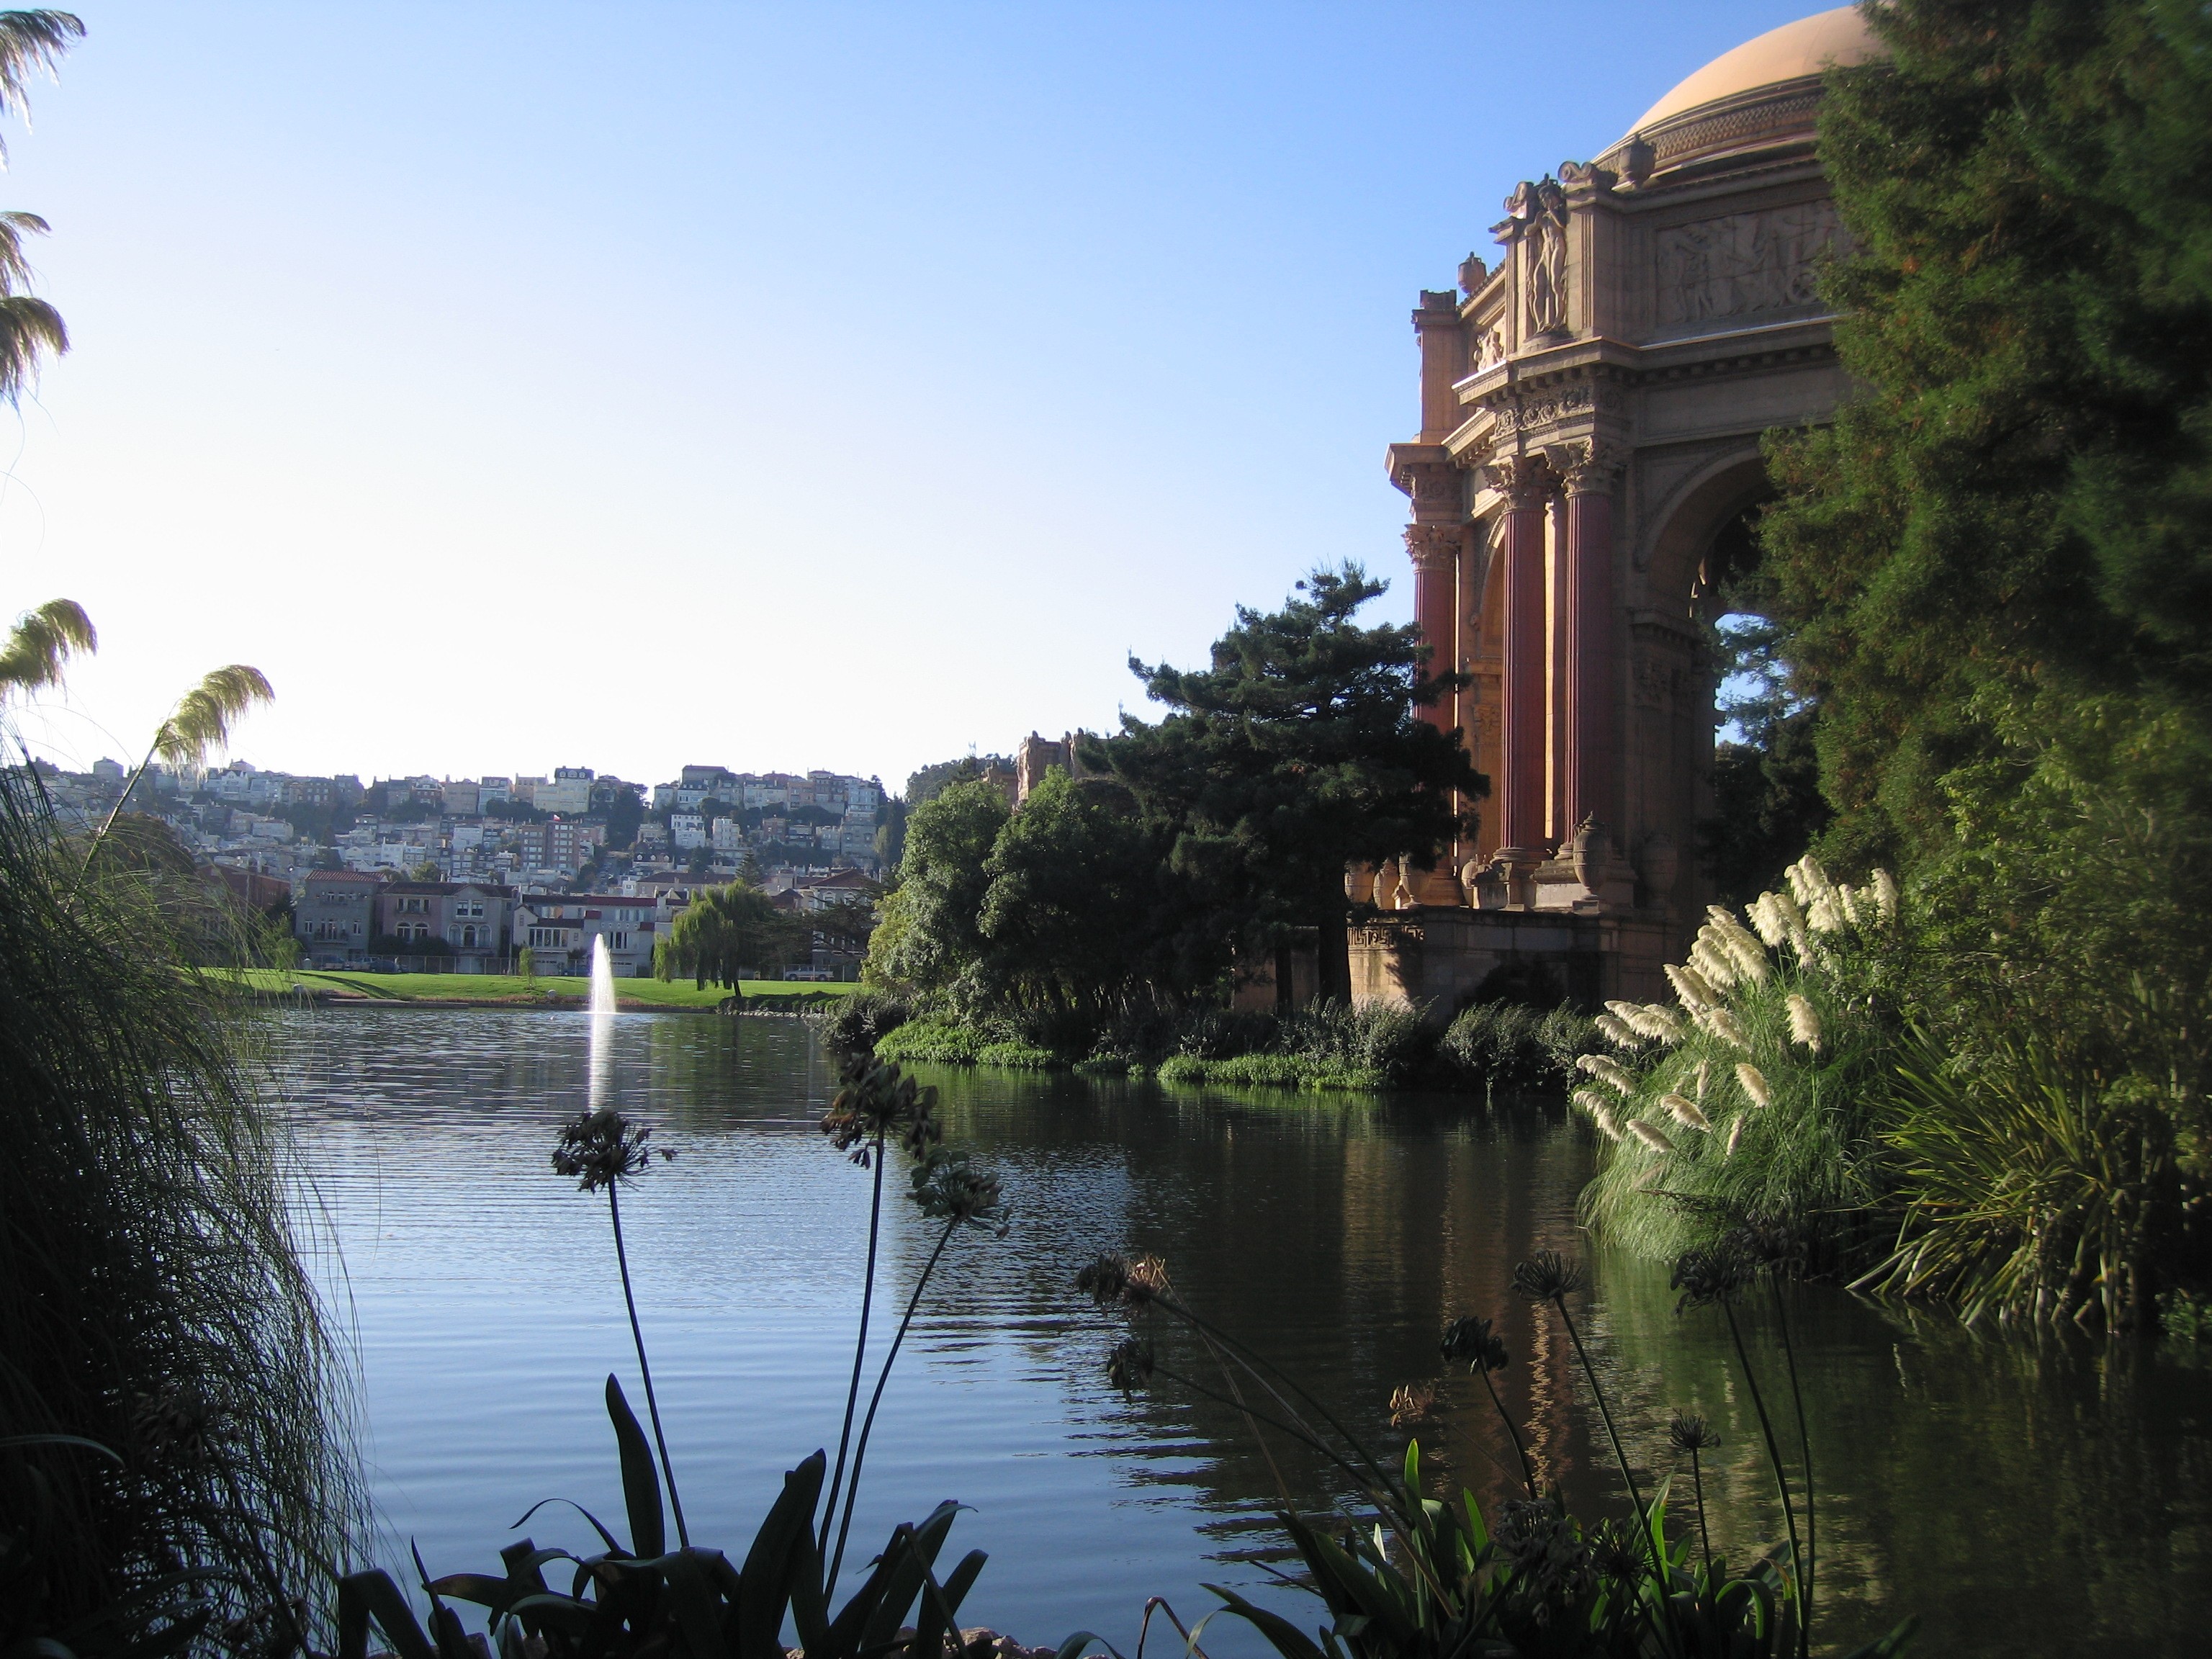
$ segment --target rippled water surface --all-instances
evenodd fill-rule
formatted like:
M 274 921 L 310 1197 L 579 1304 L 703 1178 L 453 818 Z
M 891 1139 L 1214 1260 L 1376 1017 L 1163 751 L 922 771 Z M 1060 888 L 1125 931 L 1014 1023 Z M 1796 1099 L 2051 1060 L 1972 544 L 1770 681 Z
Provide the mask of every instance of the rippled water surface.
M 1396 1384 L 1436 1376 L 1436 1332 L 1462 1312 L 1499 1316 L 1514 1362 L 1503 1380 L 1547 1478 L 1592 1512 L 1623 1503 L 1564 1331 L 1510 1296 L 1511 1264 L 1542 1246 L 1590 1261 L 1586 1335 L 1644 1480 L 1673 1470 L 1663 1425 L 1678 1406 L 1712 1418 L 1727 1441 L 1707 1477 L 1718 1546 L 1739 1553 L 1781 1532 L 1750 1401 L 1715 1313 L 1674 1314 L 1663 1270 L 1591 1251 L 1571 1222 L 1588 1154 L 1573 1127 L 1540 1113 L 1486 1115 L 1462 1101 L 1411 1097 L 1357 1103 L 950 1070 L 936 1074 L 947 1129 L 1001 1171 L 1018 1217 L 1007 1239 L 957 1238 L 925 1304 L 878 1423 L 857 1531 L 871 1554 L 891 1525 L 951 1497 L 969 1504 L 951 1542 L 992 1555 L 965 1614 L 1042 1644 L 1087 1627 L 1129 1652 L 1148 1594 L 1202 1613 L 1209 1581 L 1256 1592 L 1313 1625 L 1319 1606 L 1269 1584 L 1277 1472 L 1236 1414 L 1170 1382 L 1128 1401 L 1106 1385 L 1102 1361 L 1118 1331 L 1071 1292 L 1074 1267 L 1102 1246 L 1162 1254 L 1187 1297 L 1297 1373 L 1363 1435 L 1396 1451 L 1388 1402 Z M 434 1572 L 492 1568 L 518 1515 L 550 1496 L 617 1517 L 623 1507 L 601 1389 L 611 1370 L 641 1406 L 604 1201 L 548 1172 L 554 1126 L 586 1098 L 588 1020 L 570 1014 L 348 1011 L 284 1017 L 281 1048 L 301 1118 L 330 1282 L 358 1342 L 368 1459 L 397 1560 L 411 1538 Z M 2200 1654 L 2212 1650 L 2212 1372 L 2154 1352 L 1983 1337 L 1814 1290 L 1792 1312 L 1814 1443 L 1827 1634 L 1857 1638 L 1917 1612 L 1929 1654 Z M 637 1014 L 614 1022 L 612 1079 L 621 1103 L 680 1156 L 653 1166 L 623 1200 L 646 1333 L 694 1539 L 740 1555 L 792 1462 L 836 1436 L 858 1309 L 870 1182 L 816 1132 L 833 1072 L 799 1023 Z M 1431 1458 L 1495 1501 L 1505 1494 L 1500 1431 L 1486 1400 L 1462 1377 L 1419 1431 Z M 935 1233 L 896 1200 L 888 1204 L 884 1296 L 902 1304 Z M 1277 1443 L 1274 1463 L 1302 1507 L 1343 1496 L 1328 1468 Z M 539 1543 L 588 1544 L 585 1523 L 556 1507 L 529 1523 Z M 1163 1332 L 1162 1363 L 1214 1387 L 1202 1356 Z M 1749 1320 L 1767 1388 L 1783 1384 L 1766 1321 Z M 1224 1620 L 1208 1631 L 1209 1650 L 1255 1651 Z

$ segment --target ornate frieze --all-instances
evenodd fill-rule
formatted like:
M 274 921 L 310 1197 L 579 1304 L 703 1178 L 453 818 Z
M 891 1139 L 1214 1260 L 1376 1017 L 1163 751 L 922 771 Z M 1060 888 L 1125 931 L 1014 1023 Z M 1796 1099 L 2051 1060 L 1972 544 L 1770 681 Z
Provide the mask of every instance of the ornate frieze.
M 1679 225 L 1658 232 L 1655 244 L 1656 315 L 1663 327 L 1814 306 L 1818 303 L 1817 280 L 1820 259 L 1838 246 L 1841 228 L 1832 203 L 1822 200 Z

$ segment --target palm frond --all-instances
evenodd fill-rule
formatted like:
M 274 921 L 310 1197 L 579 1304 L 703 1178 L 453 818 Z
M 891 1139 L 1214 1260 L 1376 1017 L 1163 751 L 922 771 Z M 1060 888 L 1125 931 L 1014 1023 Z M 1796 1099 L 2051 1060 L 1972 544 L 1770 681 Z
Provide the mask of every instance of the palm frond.
M 70 348 L 66 328 L 60 313 L 49 302 L 29 295 L 0 296 L 0 399 L 13 404 L 31 382 L 43 355 L 65 353 Z
M 210 672 L 199 684 L 185 694 L 157 736 L 154 748 L 162 759 L 180 769 L 203 766 L 210 751 L 227 744 L 231 724 L 256 705 L 273 701 L 273 689 L 258 670 L 245 665 L 230 665 Z
M 11 295 L 28 288 L 33 274 L 31 267 L 23 252 L 22 239 L 25 234 L 49 234 L 52 227 L 39 215 L 20 210 L 0 210 L 0 295 Z
M 33 75 L 42 72 L 52 77 L 60 57 L 87 33 L 82 21 L 73 14 L 54 9 L 0 11 L 0 114 L 17 114 L 28 120 L 27 83 Z M 0 166 L 7 160 L 4 143 L 0 143 Z
M 54 599 L 27 612 L 18 619 L 0 651 L 0 699 L 15 692 L 27 692 L 60 684 L 67 659 L 74 653 L 95 652 L 98 641 L 94 624 L 82 606 L 70 599 Z

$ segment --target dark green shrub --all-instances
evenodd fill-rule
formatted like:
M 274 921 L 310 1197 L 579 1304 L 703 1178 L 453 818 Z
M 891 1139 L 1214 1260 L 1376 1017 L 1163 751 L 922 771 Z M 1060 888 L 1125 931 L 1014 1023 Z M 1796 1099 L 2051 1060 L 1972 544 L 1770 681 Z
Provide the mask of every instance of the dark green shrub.
M 890 1033 L 908 1023 L 914 1016 L 908 1003 L 882 990 L 864 988 L 838 1000 L 820 1021 L 823 1041 L 845 1052 L 874 1046 Z
M 1458 1085 L 1496 1096 L 1565 1090 L 1569 1074 L 1556 1060 L 1546 1031 L 1551 1018 L 1522 1004 L 1509 1002 L 1477 1003 L 1459 1013 L 1447 1028 L 1437 1045 L 1440 1060 Z

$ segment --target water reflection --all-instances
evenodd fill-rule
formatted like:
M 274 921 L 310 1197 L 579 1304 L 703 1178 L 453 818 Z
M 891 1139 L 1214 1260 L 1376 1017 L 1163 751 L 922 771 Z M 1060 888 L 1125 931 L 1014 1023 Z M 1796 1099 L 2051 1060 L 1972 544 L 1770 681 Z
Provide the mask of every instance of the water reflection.
M 957 1241 L 884 1407 L 859 1534 L 872 1537 L 949 1495 L 976 1505 L 953 1541 L 992 1552 L 974 1613 L 1036 1642 L 1089 1626 L 1126 1645 L 1147 1593 L 1202 1611 L 1204 1580 L 1267 1591 L 1274 1469 L 1233 1410 L 1166 1389 L 1125 1401 L 1102 1372 L 1113 1328 L 1072 1293 L 1074 1267 L 1101 1245 L 1161 1254 L 1191 1301 L 1263 1346 L 1374 1443 L 1396 1449 L 1387 1403 L 1396 1384 L 1437 1375 L 1437 1331 L 1462 1312 L 1498 1316 L 1514 1362 L 1499 1380 L 1546 1477 L 1590 1508 L 1621 1504 L 1564 1330 L 1510 1294 L 1511 1264 L 1540 1246 L 1589 1256 L 1571 1213 L 1588 1155 L 1573 1129 L 1540 1115 L 1481 1116 L 1455 1099 L 1336 1103 L 1161 1091 L 1145 1085 L 939 1073 L 947 1127 L 1004 1172 L 1017 1223 L 1008 1241 Z M 619 1508 L 599 1380 L 631 1364 L 603 1213 L 547 1172 L 552 1125 L 581 1104 L 591 1081 L 586 1015 L 349 1012 L 286 1016 L 283 1040 L 359 1336 L 379 1490 L 393 1523 L 441 1571 L 487 1565 L 515 1514 L 548 1494 Z M 2212 1376 L 2143 1352 L 1986 1338 L 1814 1291 L 1792 1308 L 1822 1485 L 1822 1553 L 1836 1637 L 1919 1611 L 1934 1653 L 2195 1653 L 2212 1606 L 2205 1426 Z M 653 1170 L 623 1203 L 649 1344 L 695 1535 L 740 1548 L 789 1462 L 835 1435 L 865 1237 L 865 1176 L 826 1150 L 814 1129 L 835 1073 L 795 1023 L 633 1015 L 616 1017 L 606 1047 L 617 1097 L 683 1155 Z M 1781 1531 L 1749 1405 L 1717 1313 L 1675 1314 L 1662 1270 L 1600 1255 L 1584 1328 L 1640 1474 L 1654 1483 L 1675 1468 L 1663 1425 L 1677 1406 L 1708 1415 L 1728 1442 L 1708 1467 L 1717 1542 L 1735 1553 Z M 1514 1479 L 1480 1385 L 1461 1378 L 1422 1437 L 1435 1462 L 1496 1501 Z M 911 1285 L 933 1231 L 895 1212 L 887 1234 L 888 1285 Z M 1316 1508 L 1346 1496 L 1329 1468 L 1272 1446 L 1296 1501 Z M 1771 1403 L 1784 1383 L 1762 1310 L 1747 1320 Z M 1163 1359 L 1195 1376 L 1204 1360 L 1163 1332 Z M 1222 1651 L 1253 1650 L 1219 1626 Z

